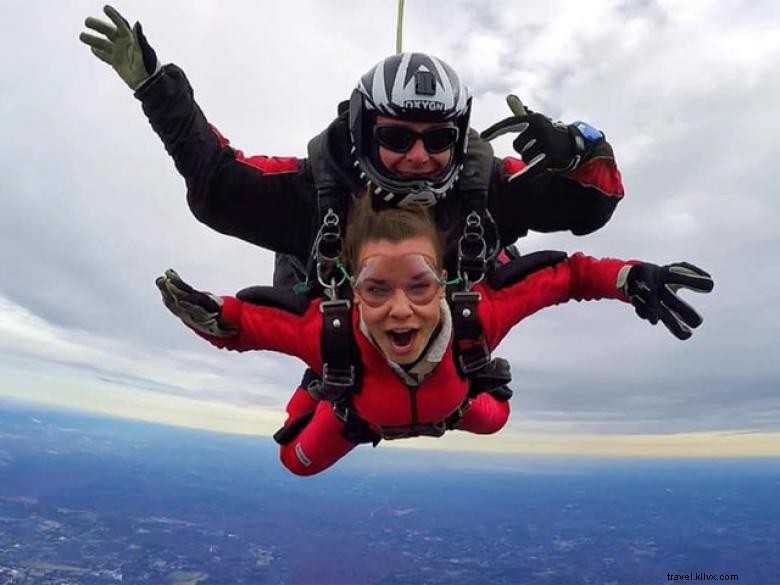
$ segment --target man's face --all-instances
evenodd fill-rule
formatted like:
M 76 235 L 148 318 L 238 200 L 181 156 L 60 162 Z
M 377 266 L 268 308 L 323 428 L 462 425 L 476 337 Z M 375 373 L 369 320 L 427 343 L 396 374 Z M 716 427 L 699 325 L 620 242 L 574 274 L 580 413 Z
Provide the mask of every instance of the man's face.
M 426 147 L 422 138 L 417 137 L 406 152 L 401 152 L 385 147 L 380 142 L 378 150 L 380 161 L 387 170 L 399 177 L 434 177 L 440 174 L 445 170 L 451 159 L 453 150 L 452 146 L 439 152 L 430 152 Z M 402 127 L 421 134 L 432 129 L 441 128 L 450 128 L 457 131 L 453 123 L 411 122 L 377 115 L 376 127 L 391 126 Z

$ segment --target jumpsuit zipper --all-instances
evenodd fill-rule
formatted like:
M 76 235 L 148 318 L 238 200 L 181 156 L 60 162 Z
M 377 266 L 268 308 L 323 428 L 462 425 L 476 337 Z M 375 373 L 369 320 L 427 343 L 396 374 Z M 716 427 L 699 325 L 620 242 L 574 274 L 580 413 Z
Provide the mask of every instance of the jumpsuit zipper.
M 412 419 L 411 424 L 417 424 L 418 420 L 417 403 L 417 393 L 418 387 L 406 385 L 410 394 L 411 404 L 411 409 Z

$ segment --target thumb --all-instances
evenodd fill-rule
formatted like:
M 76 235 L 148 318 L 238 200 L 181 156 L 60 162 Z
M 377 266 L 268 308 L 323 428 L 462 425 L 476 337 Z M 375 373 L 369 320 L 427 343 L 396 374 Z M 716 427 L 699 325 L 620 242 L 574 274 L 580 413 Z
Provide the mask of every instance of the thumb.
M 136 22 L 132 28 L 139 46 L 141 50 L 144 68 L 149 76 L 153 75 L 159 68 L 159 62 L 155 51 L 149 44 L 143 32 L 141 22 Z
M 509 94 L 506 99 L 508 106 L 515 116 L 526 116 L 528 113 L 525 107 L 519 97 L 513 94 Z

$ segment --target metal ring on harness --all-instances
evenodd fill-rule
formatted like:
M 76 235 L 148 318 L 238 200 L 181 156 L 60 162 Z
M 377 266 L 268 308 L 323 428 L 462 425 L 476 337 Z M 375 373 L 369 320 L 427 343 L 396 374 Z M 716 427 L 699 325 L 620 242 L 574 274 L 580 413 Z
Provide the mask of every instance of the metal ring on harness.
M 466 228 L 473 228 L 479 231 L 479 235 L 482 236 L 484 235 L 484 229 L 481 224 L 481 219 L 476 211 L 471 211 L 467 217 L 465 222 L 466 224 Z
M 341 230 L 339 226 L 339 218 L 332 208 L 329 208 L 318 231 L 315 241 L 313 245 L 312 255 L 316 257 L 318 262 L 322 260 L 329 261 L 334 261 L 339 258 L 341 243 Z
M 328 297 L 332 300 L 336 300 L 336 292 L 338 288 L 348 280 L 348 275 L 342 273 L 341 277 L 337 282 L 336 278 L 331 277 L 330 282 L 326 282 L 323 268 L 322 267 L 323 263 L 317 261 L 317 277 L 319 282 L 323 287 Z
M 348 275 L 343 271 L 338 279 L 332 275 L 338 268 L 337 264 L 341 253 L 341 233 L 339 216 L 330 207 L 326 213 L 313 245 L 313 255 L 316 259 L 316 272 L 318 281 L 324 289 L 327 296 L 331 299 L 336 299 L 336 290 L 348 280 Z
M 469 290 L 475 285 L 484 280 L 487 266 L 487 244 L 484 238 L 484 228 L 482 224 L 482 219 L 476 211 L 471 211 L 466 218 L 463 234 L 458 241 L 458 249 L 457 270 L 458 276 L 464 284 L 465 290 Z M 477 251 L 466 250 L 467 246 L 472 249 L 476 243 Z M 478 275 L 476 279 L 472 280 L 470 273 L 474 273 Z

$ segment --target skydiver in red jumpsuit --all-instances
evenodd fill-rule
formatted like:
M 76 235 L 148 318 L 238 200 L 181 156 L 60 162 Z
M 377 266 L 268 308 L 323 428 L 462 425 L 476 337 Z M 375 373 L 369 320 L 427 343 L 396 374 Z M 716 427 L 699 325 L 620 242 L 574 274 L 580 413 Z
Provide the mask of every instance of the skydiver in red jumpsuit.
M 351 324 L 364 372 L 361 386 L 351 399 L 351 414 L 367 424 L 378 437 L 410 436 L 402 431 L 427 425 L 436 426 L 449 418 L 454 429 L 481 434 L 496 433 L 507 423 L 510 405 L 487 392 L 469 400 L 469 382 L 456 371 L 452 343 L 452 318 L 445 293 L 446 274 L 441 267 L 441 248 L 434 224 L 423 208 L 374 211 L 365 196 L 354 208 L 350 223 L 364 228 L 351 231 L 345 244 L 345 263 L 351 274 L 354 307 Z M 490 349 L 495 349 L 514 325 L 540 309 L 571 300 L 614 299 L 632 303 L 639 315 L 655 324 L 660 320 L 679 338 L 686 339 L 701 322 L 699 315 L 675 294 L 680 287 L 709 293 L 714 283 L 707 273 L 688 263 L 678 263 L 663 267 L 636 261 L 597 259 L 578 253 L 524 274 L 497 290 L 482 282 L 473 289 L 481 295 L 477 313 Z M 279 306 L 261 306 L 229 296 L 219 297 L 192 289 L 171 270 L 156 281 L 167 307 L 192 329 L 218 347 L 238 351 L 266 349 L 298 357 L 317 373 L 322 374 L 321 336 L 324 322 L 319 298 L 298 313 Z M 292 473 L 309 476 L 328 468 L 358 444 L 345 436 L 345 419 L 329 401 L 316 401 L 299 388 L 288 403 L 286 425 L 299 425 L 296 437 L 281 447 L 281 461 Z

